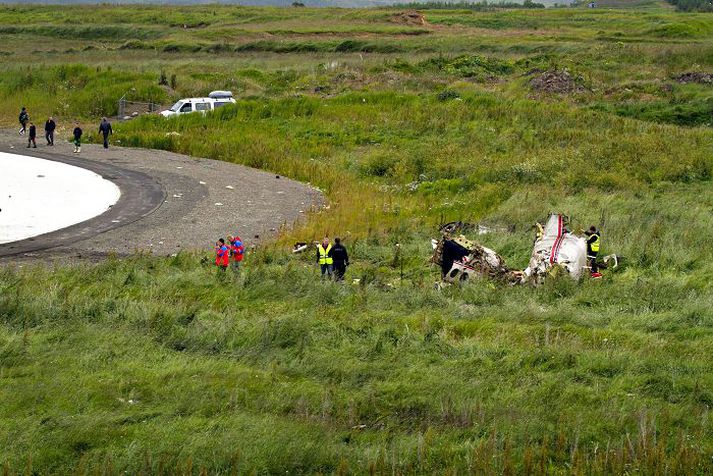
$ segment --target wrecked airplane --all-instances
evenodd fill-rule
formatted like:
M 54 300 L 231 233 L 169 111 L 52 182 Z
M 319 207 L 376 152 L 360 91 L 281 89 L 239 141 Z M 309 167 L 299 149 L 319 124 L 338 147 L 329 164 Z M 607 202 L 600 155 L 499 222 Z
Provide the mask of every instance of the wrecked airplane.
M 528 267 L 524 271 L 514 270 L 508 267 L 501 256 L 492 250 L 466 238 L 464 234 L 475 230 L 475 226 L 460 222 L 452 222 L 441 227 L 441 240 L 432 240 L 434 251 L 431 261 L 440 266 L 444 281 L 451 283 L 465 281 L 474 277 L 482 277 L 510 284 L 541 284 L 545 278 L 562 272 L 577 281 L 589 271 L 587 259 L 587 244 L 584 238 L 570 232 L 567 228 L 567 217 L 560 214 L 552 214 L 544 226 L 537 224 L 537 233 Z M 602 268 L 606 268 L 608 263 L 613 260 L 613 267 L 618 266 L 618 259 L 614 254 L 603 258 Z

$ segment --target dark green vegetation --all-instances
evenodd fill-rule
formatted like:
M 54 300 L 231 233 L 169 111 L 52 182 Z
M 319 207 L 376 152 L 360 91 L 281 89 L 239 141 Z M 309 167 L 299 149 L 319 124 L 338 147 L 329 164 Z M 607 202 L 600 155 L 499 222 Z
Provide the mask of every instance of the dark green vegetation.
M 713 12 L 713 3 L 709 0 L 667 0 L 672 4 L 676 6 L 677 10 L 688 12 Z
M 713 71 L 713 32 L 708 15 L 678 13 L 648 2 L 644 10 L 425 11 L 426 26 L 405 24 L 399 10 L 287 10 L 219 7 L 183 8 L 1 8 L 3 122 L 11 124 L 21 103 L 37 118 L 52 113 L 63 123 L 113 113 L 120 96 L 164 103 L 226 87 L 241 96 L 240 104 L 209 115 L 166 121 L 154 116 L 116 125 L 116 139 L 126 145 L 159 148 L 245 164 L 308 181 L 324 189 L 331 204 L 272 245 L 250 253 L 241 279 L 220 279 L 199 253 L 161 259 L 144 256 L 75 266 L 3 268 L 0 277 L 0 459 L 9 472 L 106 473 L 428 473 L 711 473 L 713 434 L 709 413 L 713 398 L 713 256 L 711 87 L 703 73 Z M 525 267 L 532 238 L 530 225 L 553 209 L 568 212 L 577 226 L 603 224 L 604 251 L 625 255 L 625 266 L 598 282 L 553 281 L 540 288 L 511 288 L 485 282 L 435 291 L 438 273 L 425 264 L 438 222 L 462 218 L 515 229 L 479 237 L 516 267 Z M 287 251 L 292 241 L 316 239 L 325 234 L 345 236 L 355 263 L 348 276 L 361 281 L 342 285 L 318 282 L 311 255 L 293 256 Z M 540 73 L 567 69 L 563 84 L 541 86 Z
M 532 0 L 527 0 L 521 3 L 511 2 L 500 2 L 488 3 L 487 1 L 477 2 L 468 2 L 464 1 L 456 2 L 424 2 L 402 3 L 395 3 L 392 8 L 406 8 L 424 10 L 435 10 L 439 9 L 454 10 L 470 10 L 481 11 L 497 9 L 539 8 L 545 8 L 545 4 L 533 2 Z

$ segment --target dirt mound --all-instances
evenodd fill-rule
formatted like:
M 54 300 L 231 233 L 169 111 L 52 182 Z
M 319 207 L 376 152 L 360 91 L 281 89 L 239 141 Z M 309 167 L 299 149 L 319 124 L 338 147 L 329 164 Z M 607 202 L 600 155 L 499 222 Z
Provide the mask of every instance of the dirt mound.
M 558 70 L 551 70 L 542 73 L 532 78 L 529 82 L 530 87 L 537 91 L 552 93 L 570 93 L 583 91 L 584 89 L 578 82 L 580 78 L 575 78 L 566 70 L 556 71 Z
M 675 77 L 676 81 L 685 84 L 689 83 L 708 84 L 713 84 L 713 73 L 693 72 L 686 72 Z
M 410 25 L 423 26 L 427 25 L 426 19 L 424 15 L 414 10 L 407 11 L 394 14 L 390 19 L 391 22 L 396 23 Z

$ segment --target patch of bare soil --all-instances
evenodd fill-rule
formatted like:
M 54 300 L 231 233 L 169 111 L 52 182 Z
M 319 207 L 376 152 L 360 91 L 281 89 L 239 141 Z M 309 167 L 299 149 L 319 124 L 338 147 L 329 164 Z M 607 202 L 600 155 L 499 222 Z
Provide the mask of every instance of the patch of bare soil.
M 409 25 L 420 26 L 426 26 L 427 22 L 425 16 L 421 13 L 417 11 L 413 10 L 408 10 L 410 11 L 400 12 L 395 14 L 391 16 L 390 21 L 394 23 Z
M 713 73 L 693 72 L 686 72 L 675 77 L 675 80 L 683 84 L 693 83 L 704 84 L 713 84 Z
M 580 79 L 573 76 L 566 70 L 553 70 L 542 72 L 536 71 L 531 74 L 538 74 L 532 78 L 529 82 L 530 87 L 534 90 L 539 92 L 563 94 L 580 92 L 584 91 L 584 87 L 579 83 Z

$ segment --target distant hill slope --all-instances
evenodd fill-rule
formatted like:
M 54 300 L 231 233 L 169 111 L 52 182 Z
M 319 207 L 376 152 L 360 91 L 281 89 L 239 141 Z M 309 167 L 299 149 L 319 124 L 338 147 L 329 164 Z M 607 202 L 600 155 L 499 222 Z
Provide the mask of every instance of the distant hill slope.
M 291 6 L 294 0 L 0 0 L 0 4 L 36 4 L 59 5 L 82 4 L 124 4 L 147 5 L 196 5 L 217 4 L 255 6 Z M 435 0 L 296 0 L 306 6 L 313 7 L 342 7 L 346 8 L 363 7 L 377 7 L 390 6 L 395 4 L 416 3 L 427 3 Z M 673 9 L 672 5 L 664 0 L 599 0 L 594 2 L 601 8 L 629 8 L 646 9 L 663 7 L 667 9 Z M 533 0 L 547 6 L 572 4 L 577 0 Z M 502 2 L 509 3 L 516 2 L 522 4 L 523 0 L 488 0 L 488 4 Z M 462 0 L 441 0 L 445 3 L 458 3 Z M 473 3 L 480 3 L 484 0 L 464 0 Z M 684 0 L 690 3 L 694 3 L 698 0 Z M 578 0 L 584 5 L 588 0 Z
M 673 9 L 671 5 L 663 0 L 600 0 L 595 2 L 600 8 L 634 8 L 638 9 L 653 8 Z
M 81 4 L 125 4 L 148 5 L 193 5 L 218 4 L 227 4 L 253 6 L 290 6 L 294 0 L 107 0 L 21 0 L 0 0 L 0 4 L 37 4 L 58 5 Z M 347 8 L 388 6 L 397 3 L 408 3 L 405 1 L 393 0 L 298 0 L 306 6 L 313 7 L 342 7 Z M 548 5 L 556 4 L 556 0 L 547 0 L 539 2 Z M 568 3 L 568 0 L 563 0 L 558 3 Z

